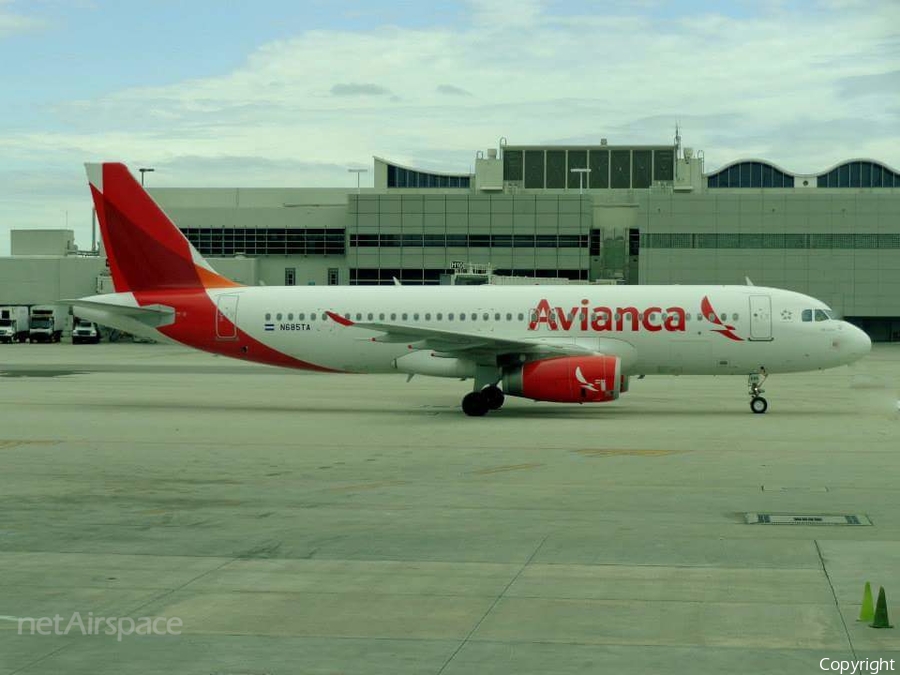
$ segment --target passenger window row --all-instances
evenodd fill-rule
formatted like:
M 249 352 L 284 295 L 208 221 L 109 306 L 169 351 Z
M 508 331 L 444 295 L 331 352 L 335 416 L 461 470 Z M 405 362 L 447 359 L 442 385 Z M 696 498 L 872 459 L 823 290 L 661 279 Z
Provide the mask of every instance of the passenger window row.
M 390 320 L 413 321 L 432 321 L 432 317 L 437 321 L 464 321 L 468 320 L 476 321 L 480 318 L 485 321 L 491 320 L 492 316 L 490 312 L 482 312 L 479 316 L 477 312 L 442 313 L 420 312 L 386 313 L 382 312 L 377 314 L 371 312 L 365 313 L 343 313 L 344 318 L 358 321 L 381 321 Z M 497 322 L 502 321 L 525 320 L 525 312 L 508 313 L 493 312 L 493 320 Z M 294 312 L 284 313 L 280 312 L 275 314 L 265 313 L 265 321 L 295 321 L 295 316 Z M 296 314 L 296 321 L 308 321 L 326 320 L 326 314 L 300 312 Z M 664 312 L 660 314 L 652 312 L 649 319 L 666 321 L 668 314 Z M 539 317 L 533 309 L 529 316 L 530 321 L 536 321 Z M 803 310 L 803 321 L 810 321 L 806 314 L 812 310 Z M 721 313 L 721 321 L 728 321 L 728 313 Z M 732 321 L 739 321 L 739 315 L 735 313 L 730 316 Z M 685 313 L 685 319 L 689 322 L 692 318 L 691 313 Z M 696 321 L 704 318 L 701 313 L 696 313 Z M 637 320 L 643 320 L 644 314 L 639 312 Z M 621 317 L 616 313 L 613 318 L 618 321 Z M 817 314 L 817 321 L 826 320 Z M 709 320 L 714 321 L 716 317 L 711 314 Z M 597 318 L 597 314 L 592 312 L 591 318 Z M 822 310 L 814 310 L 818 313 L 825 314 Z
M 359 321 L 383 321 L 387 320 L 418 321 L 422 320 L 427 321 L 453 321 L 457 319 L 461 321 L 469 320 L 474 321 L 480 320 L 488 321 L 492 319 L 492 314 L 488 312 L 477 313 L 451 312 L 446 314 L 442 312 L 435 313 L 427 312 L 423 313 L 415 312 L 411 314 L 407 312 L 399 313 L 362 313 L 342 313 L 343 318 Z M 524 312 L 515 313 L 506 313 L 494 312 L 493 321 L 512 321 L 516 319 L 523 322 L 525 316 Z M 294 321 L 295 313 L 265 313 L 265 321 Z M 327 316 L 324 312 L 322 314 L 301 312 L 296 314 L 296 321 L 307 321 L 326 320 Z

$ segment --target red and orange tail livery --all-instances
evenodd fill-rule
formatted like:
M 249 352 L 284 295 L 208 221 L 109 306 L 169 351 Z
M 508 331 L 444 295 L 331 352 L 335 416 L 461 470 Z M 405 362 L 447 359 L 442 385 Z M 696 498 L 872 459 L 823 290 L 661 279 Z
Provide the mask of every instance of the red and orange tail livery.
M 235 287 L 240 285 L 221 276 L 214 271 L 131 174 L 125 165 L 118 163 L 86 164 L 91 191 L 116 292 L 143 292 Z

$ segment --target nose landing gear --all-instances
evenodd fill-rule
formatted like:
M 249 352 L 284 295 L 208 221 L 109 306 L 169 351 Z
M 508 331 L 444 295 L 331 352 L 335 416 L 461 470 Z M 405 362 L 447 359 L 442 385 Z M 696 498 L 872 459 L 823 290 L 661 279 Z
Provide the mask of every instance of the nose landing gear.
M 758 373 L 749 373 L 748 382 L 749 394 L 751 398 L 750 405 L 752 412 L 756 414 L 761 414 L 766 413 L 768 406 L 767 400 L 760 395 L 765 392 L 762 386 L 768 375 L 765 368 L 761 366 Z

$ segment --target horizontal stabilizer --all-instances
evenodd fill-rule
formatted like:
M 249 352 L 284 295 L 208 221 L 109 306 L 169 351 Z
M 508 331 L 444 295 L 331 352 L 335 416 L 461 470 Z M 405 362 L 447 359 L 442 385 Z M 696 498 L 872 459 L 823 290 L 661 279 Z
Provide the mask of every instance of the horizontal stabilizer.
M 118 317 L 136 321 L 146 326 L 155 328 L 169 325 L 175 322 L 175 312 L 174 308 L 163 305 L 132 306 L 81 299 L 59 300 L 60 303 L 70 305 L 74 308 L 75 314 L 79 314 L 79 310 L 88 310 L 82 314 L 90 313 L 95 316 L 99 313 L 111 319 Z M 113 321 L 98 318 L 97 322 L 106 325 L 114 325 Z

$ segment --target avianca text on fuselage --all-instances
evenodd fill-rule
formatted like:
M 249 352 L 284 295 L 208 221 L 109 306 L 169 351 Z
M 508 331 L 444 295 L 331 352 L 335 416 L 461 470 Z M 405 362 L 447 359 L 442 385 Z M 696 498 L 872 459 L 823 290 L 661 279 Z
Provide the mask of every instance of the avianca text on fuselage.
M 657 332 L 661 331 L 674 332 L 686 332 L 686 311 L 681 307 L 674 306 L 664 309 L 658 306 L 652 306 L 641 310 L 634 306 L 612 308 L 605 306 L 590 307 L 590 301 L 586 299 L 581 300 L 581 305 L 567 309 L 550 305 L 548 299 L 542 299 L 532 313 L 528 329 L 534 331 L 545 325 L 551 331 L 569 331 L 574 330 L 602 332 L 621 332 L 625 330 Z

